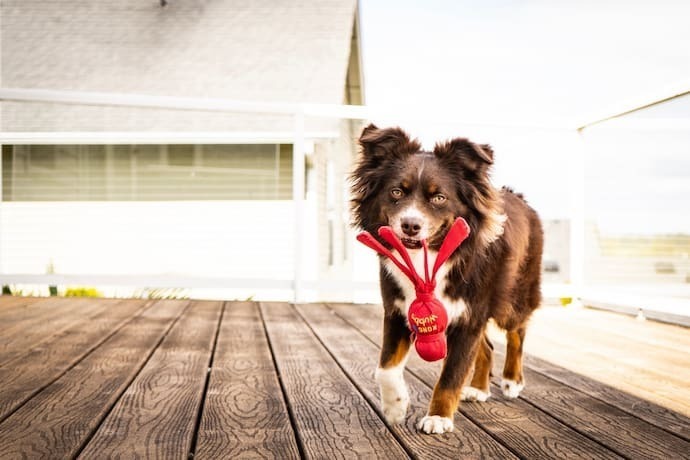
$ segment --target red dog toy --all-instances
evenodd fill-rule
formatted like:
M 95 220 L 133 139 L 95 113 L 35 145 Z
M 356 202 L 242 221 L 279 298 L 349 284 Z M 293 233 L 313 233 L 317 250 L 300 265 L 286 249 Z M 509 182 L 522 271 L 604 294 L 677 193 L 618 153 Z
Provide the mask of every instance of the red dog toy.
M 422 245 L 424 252 L 424 279 L 417 273 L 406 248 L 390 227 L 386 226 L 381 227 L 378 232 L 382 239 L 389 243 L 402 257 L 402 262 L 390 250 L 385 247 L 368 232 L 364 231 L 357 236 L 357 240 L 391 260 L 412 282 L 415 288 L 416 297 L 409 307 L 408 314 L 408 322 L 412 330 L 412 338 L 419 356 L 427 361 L 436 361 L 445 357 L 447 353 L 447 346 L 445 336 L 445 331 L 448 320 L 446 311 L 444 307 L 434 294 L 436 283 L 435 278 L 438 270 L 441 266 L 468 236 L 470 231 L 466 221 L 460 216 L 453 223 L 439 250 L 431 275 L 429 277 L 428 256 L 428 249 L 426 241 L 422 239 Z

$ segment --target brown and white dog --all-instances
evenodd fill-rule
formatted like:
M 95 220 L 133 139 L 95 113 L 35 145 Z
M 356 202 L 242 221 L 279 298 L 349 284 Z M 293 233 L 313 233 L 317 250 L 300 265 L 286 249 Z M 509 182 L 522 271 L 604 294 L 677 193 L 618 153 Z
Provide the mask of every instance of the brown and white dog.
M 431 265 L 449 227 L 458 216 L 463 216 L 471 230 L 470 235 L 438 272 L 436 294 L 447 310 L 449 321 L 447 332 L 448 353 L 426 414 L 416 426 L 425 433 L 441 433 L 453 430 L 453 417 L 460 400 L 485 401 L 490 395 L 490 376 L 493 348 L 484 331 L 490 318 L 507 333 L 507 353 L 501 385 L 504 396 L 516 398 L 525 385 L 522 370 L 522 348 L 528 318 L 541 302 L 540 281 L 543 235 L 540 219 L 521 196 L 508 189 L 497 190 L 490 184 L 489 169 L 493 162 L 493 150 L 487 145 L 477 145 L 461 137 L 437 145 L 432 152 L 422 150 L 420 144 L 398 128 L 379 129 L 372 124 L 364 129 L 359 140 L 362 152 L 351 178 L 353 195 L 352 204 L 354 224 L 376 236 L 380 226 L 390 225 L 410 251 L 418 272 L 422 273 L 420 241 L 425 238 L 429 244 Z M 380 259 L 380 285 L 384 309 L 383 342 L 376 378 L 379 383 L 384 414 L 390 424 L 403 422 L 409 403 L 409 395 L 402 375 L 410 348 L 410 330 L 406 321 L 408 308 L 415 296 L 413 285 L 388 259 Z

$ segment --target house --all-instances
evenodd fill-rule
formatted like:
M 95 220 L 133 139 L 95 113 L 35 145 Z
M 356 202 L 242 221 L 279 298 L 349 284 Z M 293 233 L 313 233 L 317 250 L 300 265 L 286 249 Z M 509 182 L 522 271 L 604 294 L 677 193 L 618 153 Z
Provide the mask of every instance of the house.
M 348 220 L 346 174 L 354 154 L 359 122 L 330 117 L 303 116 L 291 110 L 308 105 L 362 105 L 363 97 L 357 0 L 264 1 L 193 1 L 125 0 L 120 2 L 8 0 L 1 5 L 1 89 L 33 90 L 34 99 L 4 97 L 0 104 L 0 130 L 2 134 L 2 198 L 0 206 L 0 275 L 5 283 L 41 282 L 48 271 L 53 282 L 137 286 L 169 286 L 234 289 L 234 297 L 284 298 L 300 280 L 312 287 L 311 295 L 327 296 L 312 289 L 330 280 L 348 278 L 352 267 Z M 224 110 L 206 110 L 221 100 Z M 74 99 L 66 103 L 59 99 L 67 94 Z

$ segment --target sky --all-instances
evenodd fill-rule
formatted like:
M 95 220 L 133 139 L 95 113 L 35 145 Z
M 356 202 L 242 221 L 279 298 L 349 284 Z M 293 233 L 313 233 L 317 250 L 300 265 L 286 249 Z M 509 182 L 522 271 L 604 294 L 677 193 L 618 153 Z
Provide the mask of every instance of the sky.
M 690 82 L 690 2 L 678 0 L 640 1 L 447 1 L 411 1 L 361 0 L 362 39 L 367 101 L 368 105 L 393 104 L 404 107 L 418 103 L 432 107 L 441 114 L 469 115 L 481 118 L 522 118 L 528 120 L 560 120 L 571 123 L 590 119 L 618 105 L 635 101 L 669 86 Z
M 639 233 L 690 232 L 690 135 L 690 97 L 635 117 L 685 117 L 680 128 L 640 132 L 602 127 L 585 131 L 584 138 L 573 134 L 577 126 L 690 88 L 690 1 L 588 1 L 448 1 L 444 0 L 416 1 L 360 0 L 361 33 L 366 105 L 400 115 L 377 120 L 382 124 L 399 124 L 430 149 L 435 141 L 458 136 L 492 144 L 497 155 L 493 178 L 496 185 L 509 184 L 524 192 L 545 218 L 560 218 L 568 216 L 574 154 L 580 154 L 585 164 L 588 213 L 613 233 L 631 232 L 625 221 L 641 215 Z

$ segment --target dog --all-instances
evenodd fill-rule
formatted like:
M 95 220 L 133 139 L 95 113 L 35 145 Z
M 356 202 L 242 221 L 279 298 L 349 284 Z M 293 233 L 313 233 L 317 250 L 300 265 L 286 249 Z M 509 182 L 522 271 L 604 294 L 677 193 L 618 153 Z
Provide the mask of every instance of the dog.
M 430 250 L 429 265 L 433 265 L 438 250 L 451 224 L 461 215 L 471 229 L 470 235 L 439 270 L 435 292 L 448 313 L 447 341 L 448 351 L 426 415 L 418 421 L 417 428 L 427 434 L 452 431 L 454 414 L 461 400 L 486 401 L 489 397 L 493 347 L 486 334 L 486 327 L 490 319 L 506 331 L 507 349 L 501 384 L 502 393 L 509 398 L 516 398 L 525 386 L 522 368 L 522 352 L 528 318 L 541 302 L 541 264 L 543 245 L 543 230 L 538 215 L 520 195 L 507 188 L 497 189 L 492 186 L 489 175 L 494 153 L 490 146 L 459 138 L 436 144 L 433 151 L 425 151 L 399 127 L 381 129 L 372 124 L 363 129 L 359 142 L 361 153 L 350 178 L 351 182 L 353 225 L 376 236 L 380 226 L 390 226 L 409 251 L 419 274 L 423 272 L 422 240 L 426 240 Z M 388 259 L 380 257 L 380 288 L 384 310 L 383 341 L 375 377 L 379 386 L 383 413 L 388 423 L 397 424 L 404 420 L 410 399 L 403 375 L 411 344 L 411 331 L 407 321 L 407 310 L 416 296 L 412 282 Z

